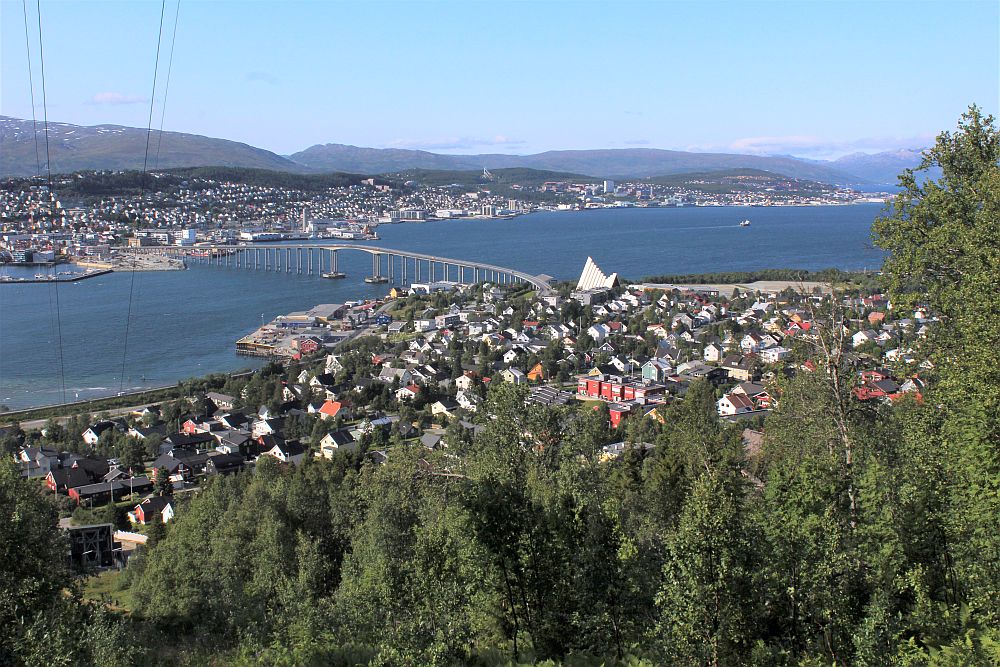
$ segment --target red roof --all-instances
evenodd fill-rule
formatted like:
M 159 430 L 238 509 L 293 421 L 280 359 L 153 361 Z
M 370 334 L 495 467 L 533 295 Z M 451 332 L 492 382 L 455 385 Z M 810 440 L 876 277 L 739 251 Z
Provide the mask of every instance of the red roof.
M 752 408 L 754 403 L 746 396 L 742 394 L 731 393 L 726 395 L 726 397 L 733 406 L 737 408 Z
M 328 400 L 320 407 L 319 412 L 334 417 L 339 413 L 343 406 L 341 402 Z

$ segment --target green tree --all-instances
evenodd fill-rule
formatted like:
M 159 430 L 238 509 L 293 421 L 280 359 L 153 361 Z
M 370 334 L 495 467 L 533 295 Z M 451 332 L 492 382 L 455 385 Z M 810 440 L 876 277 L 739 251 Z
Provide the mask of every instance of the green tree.
M 942 412 L 938 421 L 918 420 L 912 424 L 928 447 L 941 448 L 947 482 L 943 489 L 945 542 L 956 574 L 960 599 L 967 603 L 973 615 L 992 627 L 1000 626 L 1000 538 L 1000 416 L 1000 366 L 995 361 L 1000 338 L 1000 192 L 1000 135 L 994 119 L 973 106 L 960 118 L 957 131 L 941 133 L 918 169 L 899 178 L 903 189 L 873 228 L 875 244 L 889 252 L 882 272 L 895 308 L 926 306 L 942 320 L 932 328 L 927 347 L 939 378 L 927 391 L 926 402 Z M 940 169 L 940 177 L 932 178 L 931 169 Z
M 668 540 L 663 585 L 657 599 L 660 615 L 656 633 L 662 650 L 670 663 L 713 666 L 744 663 L 748 654 L 748 617 L 750 594 L 750 544 L 743 518 L 742 499 L 715 473 L 710 471 L 701 475 L 695 482 L 680 518 L 677 529 Z
M 166 468 L 160 467 L 155 472 L 154 489 L 154 493 L 159 496 L 172 496 L 173 492 L 173 482 L 169 479 L 170 475 Z

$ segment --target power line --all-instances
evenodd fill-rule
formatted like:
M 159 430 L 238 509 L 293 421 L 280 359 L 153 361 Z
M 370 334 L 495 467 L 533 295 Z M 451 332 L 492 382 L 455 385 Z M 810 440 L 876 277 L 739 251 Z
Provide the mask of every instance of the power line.
M 54 198 L 52 185 L 49 134 L 47 111 L 47 97 L 45 73 L 43 42 L 42 21 L 40 7 L 40 0 L 36 0 L 40 67 L 42 89 L 47 183 L 48 187 L 47 194 L 48 199 L 50 224 L 54 224 L 55 219 L 53 202 Z M 65 372 L 61 323 L 61 311 L 59 297 L 58 280 L 53 281 L 55 298 L 58 355 L 61 384 L 62 398 L 64 404 L 66 401 L 66 391 Z
M 145 182 L 147 172 L 152 123 L 155 103 L 155 96 L 161 43 L 166 0 L 161 0 L 161 7 L 153 79 L 144 155 L 143 167 L 140 179 L 140 193 L 138 206 L 137 223 L 141 220 L 144 200 Z M 134 295 L 135 278 L 137 261 L 133 261 L 130 278 L 129 296 L 125 324 L 119 393 L 124 392 L 124 386 L 131 313 Z
M 177 0 L 177 2 L 171 39 L 170 52 L 168 63 L 168 67 L 161 107 L 161 114 L 156 151 L 154 162 L 154 169 L 158 169 L 159 158 L 163 135 L 163 130 L 167 97 L 168 97 L 172 68 L 172 64 L 179 14 L 180 0 Z
M 33 77 L 31 63 L 32 59 L 29 34 L 27 10 L 27 0 L 22 0 L 22 5 L 24 20 L 27 66 L 29 78 L 29 86 L 32 116 L 33 137 L 35 149 L 36 165 L 36 177 L 40 176 L 41 172 L 39 147 L 37 129 L 37 122 L 36 118 Z

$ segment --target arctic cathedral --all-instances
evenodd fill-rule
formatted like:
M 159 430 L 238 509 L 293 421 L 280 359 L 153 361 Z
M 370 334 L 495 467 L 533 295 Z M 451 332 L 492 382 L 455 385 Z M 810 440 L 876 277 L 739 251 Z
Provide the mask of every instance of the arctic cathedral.
M 612 273 L 609 277 L 597 266 L 592 257 L 588 257 L 576 289 L 580 290 L 609 289 L 615 287 L 618 283 L 618 273 Z

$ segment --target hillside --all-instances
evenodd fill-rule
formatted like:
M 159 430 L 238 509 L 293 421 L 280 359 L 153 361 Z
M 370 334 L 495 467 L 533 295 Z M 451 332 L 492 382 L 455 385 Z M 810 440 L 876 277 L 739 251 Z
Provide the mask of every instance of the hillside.
M 906 169 L 912 169 L 920 165 L 922 154 L 921 150 L 905 149 L 894 151 L 888 151 L 875 154 L 857 153 L 844 156 L 829 163 L 836 168 L 875 183 L 895 184 L 898 176 Z M 936 172 L 931 172 L 931 176 L 936 178 Z
M 49 147 L 53 174 L 95 169 L 142 169 L 147 133 L 145 129 L 113 125 L 85 126 L 49 122 Z M 166 168 L 203 166 L 207 165 L 254 168 L 290 172 L 307 172 L 312 170 L 271 152 L 238 142 L 177 132 L 164 132 L 161 140 L 155 131 L 151 138 L 150 167 Z M 32 176 L 36 170 L 35 144 L 30 120 L 0 117 L 0 176 Z M 159 161 L 154 161 L 157 143 L 159 141 Z M 44 140 L 39 123 L 39 142 Z M 45 155 L 42 148 L 41 158 L 43 171 Z
M 524 168 L 501 168 L 489 170 L 492 178 L 484 177 L 483 170 L 447 170 L 413 169 L 383 174 L 388 178 L 395 181 L 413 181 L 426 186 L 436 186 L 459 185 L 463 186 L 496 185 L 519 185 L 529 187 L 536 187 L 548 181 L 569 181 L 585 183 L 599 182 L 598 178 L 581 174 Z
M 150 168 L 224 166 L 299 173 L 334 172 L 362 174 L 385 174 L 419 170 L 481 172 L 484 167 L 494 172 L 504 169 L 528 169 L 619 180 L 738 169 L 762 170 L 795 178 L 840 185 L 895 184 L 896 176 L 905 168 L 917 165 L 920 153 L 912 150 L 893 151 L 871 155 L 859 153 L 831 161 L 808 160 L 789 156 L 771 156 L 722 153 L 701 153 L 647 148 L 549 151 L 530 155 L 487 154 L 471 155 L 447 155 L 418 150 L 369 148 L 338 144 L 317 144 L 287 157 L 240 142 L 177 132 L 153 133 Z M 147 130 L 115 125 L 83 126 L 64 123 L 49 123 L 49 140 L 53 173 L 64 173 L 85 170 L 142 169 Z M 31 121 L 0 116 L 0 176 L 27 176 L 36 172 L 35 146 Z M 159 145 L 159 159 L 154 158 Z
M 833 167 L 788 157 L 777 157 L 715 153 L 696 153 L 656 149 L 616 149 L 551 151 L 530 155 L 483 154 L 479 155 L 444 155 L 414 150 L 361 148 L 336 144 L 316 145 L 289 157 L 293 160 L 316 169 L 368 173 L 393 173 L 411 169 L 466 170 L 488 168 L 492 170 L 517 167 L 591 175 L 602 178 L 632 178 L 727 169 L 759 169 L 793 177 L 838 184 L 857 182 L 862 179 Z

